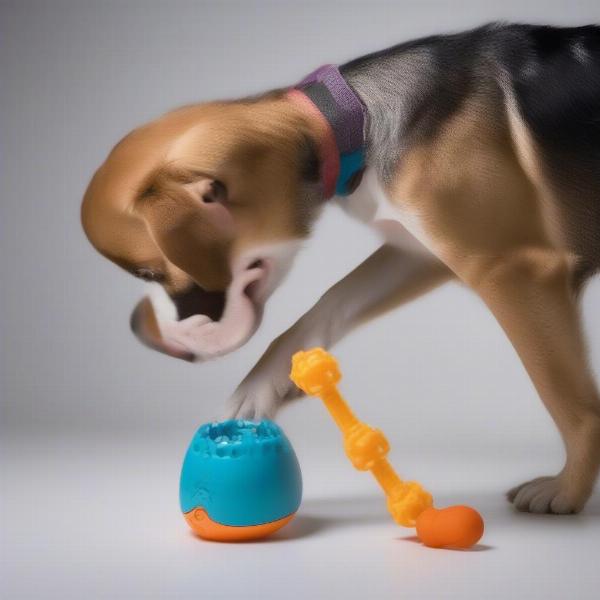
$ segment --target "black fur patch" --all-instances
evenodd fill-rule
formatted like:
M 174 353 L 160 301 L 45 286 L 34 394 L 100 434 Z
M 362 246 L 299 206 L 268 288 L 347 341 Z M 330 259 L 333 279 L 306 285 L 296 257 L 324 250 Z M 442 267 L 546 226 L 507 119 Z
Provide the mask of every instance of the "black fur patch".
M 505 127 L 506 93 L 514 98 L 521 116 L 536 143 L 540 157 L 544 176 L 552 187 L 561 213 L 562 227 L 570 246 L 578 256 L 577 285 L 600 268 L 600 27 L 595 25 L 576 27 L 560 27 L 494 23 L 466 32 L 444 36 L 432 36 L 409 42 L 351 61 L 339 69 L 361 97 L 369 112 L 369 134 L 368 161 L 386 181 L 402 157 L 403 150 L 436 134 L 439 129 L 468 98 L 478 95 L 487 99 L 483 104 L 491 113 L 486 117 Z

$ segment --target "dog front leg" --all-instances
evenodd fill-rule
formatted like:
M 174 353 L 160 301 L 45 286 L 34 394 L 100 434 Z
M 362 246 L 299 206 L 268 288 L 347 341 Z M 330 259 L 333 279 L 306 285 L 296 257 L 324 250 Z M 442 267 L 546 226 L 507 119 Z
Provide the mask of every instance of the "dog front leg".
M 383 245 L 355 269 L 326 292 L 317 303 L 288 330 L 272 342 L 265 353 L 239 386 L 228 403 L 226 418 L 245 418 L 249 419 L 272 418 L 283 403 L 301 395 L 289 380 L 291 356 L 300 349 L 316 346 L 329 348 L 357 326 L 423 294 L 452 277 L 451 271 L 433 256 L 417 253 L 411 253 L 388 245 Z

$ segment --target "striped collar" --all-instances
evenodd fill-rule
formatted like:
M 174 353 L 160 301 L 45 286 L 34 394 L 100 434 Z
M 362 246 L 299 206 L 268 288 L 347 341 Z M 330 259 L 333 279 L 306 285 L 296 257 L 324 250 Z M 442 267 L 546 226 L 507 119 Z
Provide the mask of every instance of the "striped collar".
M 321 175 L 325 196 L 329 198 L 335 195 L 347 195 L 353 192 L 360 182 L 365 166 L 365 142 L 364 138 L 365 120 L 365 107 L 357 95 L 347 83 L 336 65 L 324 65 L 309 75 L 288 92 L 290 98 L 303 106 L 305 110 L 320 118 L 324 118 L 328 124 L 327 133 L 320 147 Z

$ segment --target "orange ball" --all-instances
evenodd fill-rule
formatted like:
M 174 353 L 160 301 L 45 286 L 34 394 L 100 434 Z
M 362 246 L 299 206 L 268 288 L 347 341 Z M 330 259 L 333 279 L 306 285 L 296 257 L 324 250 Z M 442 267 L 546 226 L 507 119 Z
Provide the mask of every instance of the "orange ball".
M 470 506 L 456 505 L 442 509 L 430 508 L 423 511 L 416 520 L 416 534 L 424 545 L 435 548 L 455 548 L 466 549 L 477 543 L 482 537 L 484 530 L 484 523 L 480 514 Z

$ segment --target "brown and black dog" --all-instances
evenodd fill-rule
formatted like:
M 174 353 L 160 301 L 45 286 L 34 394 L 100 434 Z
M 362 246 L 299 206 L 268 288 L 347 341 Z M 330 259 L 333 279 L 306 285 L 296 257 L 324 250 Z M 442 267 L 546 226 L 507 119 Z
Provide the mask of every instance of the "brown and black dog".
M 350 157 L 339 150 L 347 120 L 358 116 L 344 113 L 346 100 L 359 102 L 364 120 L 359 160 L 344 183 L 349 196 L 336 202 L 384 235 L 383 246 L 325 294 L 315 306 L 273 344 L 234 393 L 228 415 L 251 418 L 273 415 L 280 403 L 294 394 L 288 376 L 291 353 L 312 345 L 330 346 L 359 324 L 452 278 L 460 279 L 483 299 L 507 334 L 562 435 L 567 459 L 559 475 L 529 481 L 509 492 L 509 499 L 522 511 L 565 513 L 581 511 L 592 490 L 600 463 L 600 401 L 588 363 L 576 300 L 583 283 L 600 268 L 600 27 L 569 28 L 494 24 L 463 33 L 417 40 L 351 61 L 328 74 L 338 78 L 335 89 L 323 85 L 277 90 L 255 98 L 190 106 L 174 111 L 130 133 L 113 150 L 92 179 L 83 202 L 82 221 L 90 241 L 105 256 L 141 279 L 153 281 L 152 291 L 134 310 L 131 327 L 144 343 L 175 357 L 199 361 L 221 355 L 242 345 L 257 328 L 265 301 L 288 269 L 301 240 L 306 238 L 327 197 L 332 173 L 338 182 Z

